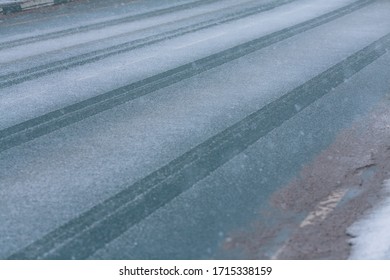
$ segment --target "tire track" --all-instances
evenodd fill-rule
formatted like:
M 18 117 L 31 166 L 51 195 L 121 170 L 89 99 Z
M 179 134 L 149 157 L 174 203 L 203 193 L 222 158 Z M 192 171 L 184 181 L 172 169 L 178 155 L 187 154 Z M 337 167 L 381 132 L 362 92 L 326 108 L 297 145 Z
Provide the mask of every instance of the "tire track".
M 2 130 L 0 132 L 0 152 L 50 133 L 61 128 L 72 124 L 99 113 L 112 108 L 129 101 L 171 85 L 246 55 L 303 32 L 314 28 L 348 14 L 367 5 L 372 2 L 368 0 L 362 0 L 354 3 L 321 16 L 248 42 L 209 56 L 128 85 L 88 99 L 80 102 L 29 120 Z
M 190 33 L 205 29 L 225 23 L 243 18 L 273 9 L 287 3 L 294 1 L 295 0 L 281 0 L 272 3 L 249 8 L 236 12 L 230 12 L 229 14 L 219 18 L 209 20 L 184 27 L 139 39 L 114 46 L 102 49 L 50 63 L 20 71 L 7 74 L 0 77 L 0 89 L 12 86 L 26 81 L 31 80 L 50 74 L 91 63 L 116 55 L 134 50 L 135 49 L 148 46 Z
M 52 32 L 40 35 L 23 38 L 6 42 L 0 43 L 0 50 L 2 49 L 9 48 L 40 41 L 58 38 L 64 36 L 98 29 L 119 24 L 132 22 L 145 19 L 152 17 L 159 16 L 175 12 L 193 8 L 203 5 L 210 4 L 221 0 L 199 0 L 197 1 L 188 3 L 176 6 L 165 8 L 158 10 L 148 12 L 141 14 L 133 15 L 121 18 L 103 22 L 96 23 L 78 27 L 71 28 L 59 31 Z
M 273 130 L 328 93 L 368 65 L 386 53 L 390 48 L 390 33 L 338 63 L 310 80 L 267 105 L 185 153 L 161 168 L 133 184 L 125 185 L 122 191 L 70 221 L 23 249 L 9 257 L 9 259 L 83 259 L 88 257 L 108 243 L 191 187 Z M 299 103 L 300 110 L 296 110 Z

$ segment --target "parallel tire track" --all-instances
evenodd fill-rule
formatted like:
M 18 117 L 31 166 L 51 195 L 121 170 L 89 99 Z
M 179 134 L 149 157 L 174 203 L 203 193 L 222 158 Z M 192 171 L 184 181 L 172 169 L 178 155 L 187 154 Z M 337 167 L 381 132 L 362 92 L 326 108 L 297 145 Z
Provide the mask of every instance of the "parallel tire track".
M 125 186 L 122 191 L 48 234 L 30 245 L 9 257 L 9 259 L 86 259 L 99 249 L 122 234 L 131 227 L 191 187 L 273 130 L 328 93 L 371 63 L 386 53 L 390 48 L 390 33 L 361 50 L 352 55 L 276 100 L 272 102 L 177 158 L 153 173 L 133 184 Z M 297 110 L 297 104 L 301 109 Z
M 23 38 L 11 41 L 0 43 L 0 50 L 2 49 L 9 48 L 45 40 L 53 39 L 86 31 L 95 30 L 102 28 L 119 24 L 132 22 L 148 18 L 188 9 L 197 7 L 202 5 L 220 1 L 221 0 L 200 0 L 188 3 L 176 6 L 165 8 L 158 10 L 148 12 L 141 14 L 133 15 L 113 20 L 91 24 L 83 26 L 71 28 L 64 30 L 52 32 L 40 35 Z
M 344 7 L 321 16 L 251 41 L 173 69 L 131 84 L 85 100 L 80 102 L 29 120 L 2 130 L 0 132 L 0 152 L 50 133 L 61 128 L 77 122 L 104 111 L 115 107 L 124 103 L 199 74 L 206 71 L 266 47 L 303 32 L 329 22 L 354 11 L 372 2 L 368 0 L 363 0 Z
M 0 76 L 0 89 L 12 86 L 17 84 L 53 73 L 94 62 L 139 48 L 144 47 L 187 34 L 198 31 L 232 21 L 270 10 L 293 0 L 281 0 L 267 4 L 254 7 L 226 15 L 222 17 L 194 24 L 184 27 L 139 39 L 114 46 L 102 49 L 50 63 L 20 71 L 7 74 L 7 75 Z

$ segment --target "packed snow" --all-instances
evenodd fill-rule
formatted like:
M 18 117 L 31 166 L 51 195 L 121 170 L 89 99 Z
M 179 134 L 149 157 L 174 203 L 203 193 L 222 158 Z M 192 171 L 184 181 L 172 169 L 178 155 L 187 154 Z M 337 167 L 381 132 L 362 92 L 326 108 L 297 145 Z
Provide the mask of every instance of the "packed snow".
M 390 224 L 389 220 L 390 214 L 390 179 L 383 182 L 383 189 L 381 195 L 381 201 L 376 205 L 360 220 L 356 222 L 350 227 L 348 231 L 350 235 L 354 236 L 351 240 L 352 247 L 349 259 L 353 259 L 390 260 Z

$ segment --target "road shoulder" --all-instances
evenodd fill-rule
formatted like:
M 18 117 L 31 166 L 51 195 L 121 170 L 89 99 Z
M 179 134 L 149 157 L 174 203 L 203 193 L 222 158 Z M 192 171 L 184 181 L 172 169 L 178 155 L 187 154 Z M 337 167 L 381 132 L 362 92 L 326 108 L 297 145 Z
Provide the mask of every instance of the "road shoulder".
M 390 139 L 390 95 L 366 117 L 358 120 L 349 128 L 342 131 L 336 138 L 332 145 L 321 153 L 309 164 L 303 168 L 298 178 L 284 188 L 273 197 L 273 204 L 284 212 L 300 214 L 305 213 L 304 220 L 295 229 L 290 237 L 276 253 L 273 258 L 280 259 L 345 259 L 349 257 L 351 246 L 351 235 L 348 229 L 354 222 L 362 218 L 367 211 L 377 205 L 381 200 L 381 195 L 384 181 L 390 177 L 390 145 L 388 139 Z

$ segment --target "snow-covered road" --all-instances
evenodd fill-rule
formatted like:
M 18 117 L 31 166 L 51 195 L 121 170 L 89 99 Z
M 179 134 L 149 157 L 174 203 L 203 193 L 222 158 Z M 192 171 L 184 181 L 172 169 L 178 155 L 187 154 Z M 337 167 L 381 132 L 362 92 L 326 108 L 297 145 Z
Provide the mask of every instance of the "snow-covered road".
M 0 25 L 0 219 L 0 258 L 121 259 L 150 259 L 248 258 L 253 256 L 241 248 L 226 249 L 236 233 L 257 223 L 266 231 L 283 215 L 270 205 L 270 198 L 300 172 L 301 168 L 331 143 L 341 129 L 376 106 L 389 93 L 390 67 L 390 2 L 382 0 L 269 0 L 256 1 L 208 0 L 146 1 L 113 1 L 90 3 L 74 3 L 39 18 L 40 12 L 2 18 Z M 292 233 L 282 226 L 264 245 L 254 249 L 256 258 L 273 258 Z M 294 215 L 292 223 L 299 224 L 305 217 L 307 209 Z M 340 257 L 329 252 L 328 258 Z

